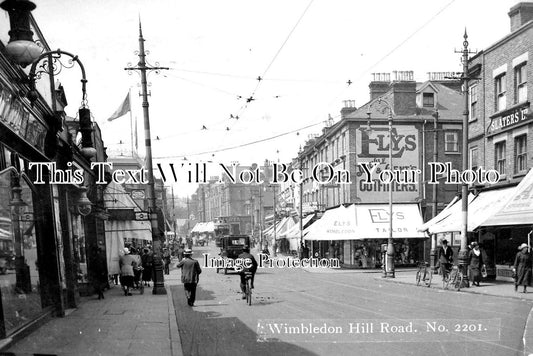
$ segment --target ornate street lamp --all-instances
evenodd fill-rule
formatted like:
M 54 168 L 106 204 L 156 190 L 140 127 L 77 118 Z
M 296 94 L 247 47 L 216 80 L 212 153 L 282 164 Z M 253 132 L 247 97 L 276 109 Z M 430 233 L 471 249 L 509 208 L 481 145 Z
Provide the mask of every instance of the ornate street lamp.
M 391 176 L 391 182 L 389 185 L 389 232 L 387 246 L 386 258 L 384 262 L 383 275 L 384 278 L 395 278 L 394 253 L 395 255 L 393 240 L 393 181 Z M 383 103 L 389 111 L 388 118 L 389 144 L 389 167 L 392 176 L 393 165 L 392 164 L 392 130 L 393 116 L 396 116 L 392 105 L 387 101 L 381 98 L 379 98 L 369 104 L 367 112 L 368 118 L 367 124 L 370 131 L 371 108 L 376 102 L 379 104 Z
M 33 40 L 33 33 L 30 28 L 30 18 L 31 11 L 35 9 L 36 5 L 29 0 L 6 0 L 0 4 L 0 7 L 9 13 L 11 30 L 9 31 L 10 39 L 6 49 L 7 54 L 12 61 L 21 66 L 25 67 L 31 64 L 30 72 L 28 77 L 29 81 L 30 91 L 26 94 L 32 105 L 40 97 L 35 86 L 35 82 L 43 72 L 50 76 L 50 82 L 52 97 L 52 111 L 56 111 L 54 76 L 60 73 L 63 68 L 72 68 L 76 62 L 81 70 L 82 96 L 81 105 L 79 110 L 80 130 L 82 134 L 82 146 L 81 151 L 83 156 L 89 160 L 97 154 L 92 142 L 92 124 L 90 113 L 87 102 L 86 87 L 87 80 L 84 67 L 77 55 L 58 49 L 54 51 L 49 51 L 43 52 L 43 48 L 37 45 Z M 61 61 L 62 56 L 70 57 L 66 63 Z

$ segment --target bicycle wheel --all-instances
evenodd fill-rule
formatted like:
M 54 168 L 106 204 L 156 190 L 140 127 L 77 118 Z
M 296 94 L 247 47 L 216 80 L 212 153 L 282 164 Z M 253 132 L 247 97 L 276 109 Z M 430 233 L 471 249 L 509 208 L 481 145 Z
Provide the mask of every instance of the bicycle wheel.
M 432 279 L 433 273 L 434 272 L 430 270 L 428 273 L 429 276 L 428 277 L 426 281 L 426 286 L 429 287 L 431 286 Z
M 452 272 L 446 272 L 446 277 L 445 288 L 443 289 L 448 289 L 451 284 L 453 287 L 457 274 L 458 273 L 454 270 L 450 271 Z
M 461 289 L 464 278 L 463 274 L 462 272 L 458 272 L 455 279 L 454 283 L 454 287 L 458 292 Z
M 247 304 L 250 305 L 251 305 L 252 299 L 252 292 L 250 284 L 250 279 L 248 279 L 247 282 L 246 286 L 246 290 Z
M 416 274 L 416 285 L 419 286 L 421 281 L 421 272 L 419 269 Z

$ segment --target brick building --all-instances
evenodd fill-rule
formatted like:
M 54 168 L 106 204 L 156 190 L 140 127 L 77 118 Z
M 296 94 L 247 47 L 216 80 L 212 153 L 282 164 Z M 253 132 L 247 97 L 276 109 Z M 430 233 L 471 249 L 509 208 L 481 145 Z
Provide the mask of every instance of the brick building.
M 394 170 L 420 169 L 415 181 L 409 184 L 393 183 L 393 204 L 405 203 L 420 207 L 424 220 L 431 218 L 447 204 L 459 192 L 456 184 L 427 184 L 429 169 L 428 163 L 433 161 L 450 162 L 453 168 L 459 169 L 461 164 L 461 130 L 462 98 L 459 81 L 446 79 L 448 73 L 429 73 L 428 81 L 419 84 L 413 80 L 413 72 L 395 72 L 392 82 L 390 73 L 376 73 L 370 85 L 370 101 L 358 109 L 352 101 L 347 101 L 341 112 L 341 120 L 333 125 L 324 128 L 320 136 L 309 139 L 297 157 L 304 174 L 304 182 L 302 187 L 303 205 L 314 206 L 323 211 L 344 204 L 389 203 L 389 185 L 381 183 L 374 174 L 369 185 L 360 163 L 378 162 L 378 171 L 389 167 L 388 145 L 389 141 L 388 112 L 385 101 L 393 107 L 393 160 L 392 165 Z M 347 266 L 374 266 L 379 264 L 379 245 L 384 241 L 324 241 L 312 243 L 311 250 L 323 256 L 338 257 Z M 429 243 L 425 250 L 420 240 L 412 241 L 398 241 L 396 252 L 410 250 L 410 256 L 405 256 L 401 262 L 407 263 L 426 257 L 429 253 Z M 341 182 L 333 180 L 327 184 L 319 184 L 311 178 L 313 169 L 320 165 L 318 176 L 327 179 L 331 174 L 338 175 Z M 350 177 L 350 183 L 342 182 L 346 177 Z M 361 252 L 364 246 L 366 258 Z M 369 259 L 361 263 L 362 258 Z

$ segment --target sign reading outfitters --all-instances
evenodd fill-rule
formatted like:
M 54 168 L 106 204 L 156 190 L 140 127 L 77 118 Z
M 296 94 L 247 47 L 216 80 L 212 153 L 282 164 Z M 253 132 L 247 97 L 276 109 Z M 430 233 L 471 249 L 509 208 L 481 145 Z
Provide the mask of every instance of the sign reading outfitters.
M 357 164 L 356 179 L 357 195 L 362 201 L 383 202 L 388 202 L 389 184 L 382 182 L 378 177 L 380 172 L 391 168 L 389 162 L 389 142 L 392 141 L 392 168 L 394 171 L 415 170 L 419 168 L 419 130 L 413 125 L 397 125 L 392 127 L 392 140 L 389 139 L 389 129 L 387 125 L 373 126 L 370 131 L 361 125 L 356 132 L 356 142 Z M 395 201 L 414 201 L 419 195 L 418 183 L 409 183 L 407 184 L 395 182 L 392 185 Z M 379 164 L 372 175 L 372 183 L 369 184 L 364 173 L 361 163 L 373 163 L 375 162 Z

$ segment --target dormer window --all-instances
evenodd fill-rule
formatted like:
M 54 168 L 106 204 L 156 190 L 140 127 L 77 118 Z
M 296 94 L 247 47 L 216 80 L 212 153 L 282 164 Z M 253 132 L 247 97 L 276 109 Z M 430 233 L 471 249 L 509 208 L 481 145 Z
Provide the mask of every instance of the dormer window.
M 423 107 L 434 107 L 434 93 L 423 93 Z

